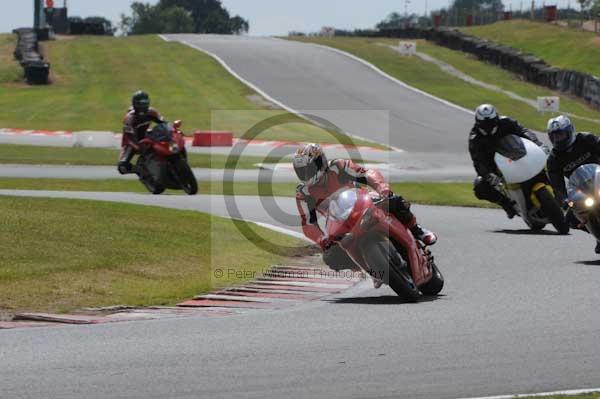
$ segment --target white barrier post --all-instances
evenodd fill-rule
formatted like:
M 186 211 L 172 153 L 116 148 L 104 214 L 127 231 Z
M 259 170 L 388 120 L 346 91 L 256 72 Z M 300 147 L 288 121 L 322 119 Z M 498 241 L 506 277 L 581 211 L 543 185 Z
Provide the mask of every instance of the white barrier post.
M 409 56 L 415 55 L 417 51 L 417 47 L 416 42 L 405 42 L 401 41 L 399 44 L 399 50 L 400 54 L 404 55 Z
M 560 98 L 555 96 L 551 97 L 538 97 L 537 99 L 538 111 L 543 113 L 548 112 L 553 112 L 557 113 L 560 112 Z

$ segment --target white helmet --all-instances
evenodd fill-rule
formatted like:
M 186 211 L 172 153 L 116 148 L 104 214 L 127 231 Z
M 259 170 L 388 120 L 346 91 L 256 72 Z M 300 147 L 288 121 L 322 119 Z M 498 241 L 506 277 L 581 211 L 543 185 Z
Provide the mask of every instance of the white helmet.
M 299 179 L 303 182 L 311 184 L 317 184 L 324 174 L 328 167 L 327 159 L 320 145 L 312 143 L 298 149 L 294 157 L 293 162 L 294 169 Z
M 499 117 L 495 107 L 490 104 L 483 104 L 476 108 L 475 112 L 476 126 L 479 131 L 482 135 L 494 135 L 498 129 L 498 125 Z
M 559 151 L 568 151 L 574 143 L 575 139 L 574 131 L 575 132 L 574 126 L 568 117 L 561 115 L 560 116 L 553 118 L 548 121 L 547 132 L 553 147 Z

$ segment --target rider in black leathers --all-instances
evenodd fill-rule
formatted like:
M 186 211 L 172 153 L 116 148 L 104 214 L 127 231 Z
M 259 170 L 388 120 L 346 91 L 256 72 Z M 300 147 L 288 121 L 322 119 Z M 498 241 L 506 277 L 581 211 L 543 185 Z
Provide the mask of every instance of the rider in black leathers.
M 557 199 L 562 204 L 564 209 L 568 209 L 567 202 L 567 192 L 565 184 L 565 178 L 569 178 L 574 171 L 581 166 L 587 164 L 600 164 L 600 138 L 590 133 L 576 133 L 573 125 L 569 118 L 563 115 L 549 120 L 548 125 L 548 135 L 553 146 L 552 151 L 547 161 L 547 173 Z M 572 228 L 582 229 L 585 230 L 585 226 L 575 215 L 570 208 L 566 214 L 566 219 Z M 600 242 L 598 242 L 595 249 L 596 253 L 600 254 Z
M 499 116 L 494 106 L 489 104 L 483 104 L 476 109 L 475 116 L 476 122 L 469 135 L 469 151 L 476 171 L 478 175 L 474 183 L 474 192 L 477 199 L 486 200 L 499 205 L 506 211 L 508 217 L 512 219 L 518 213 L 515 202 L 507 196 L 500 186 L 501 180 L 494 159 L 499 138 L 509 135 L 516 135 L 529 140 L 542 147 L 546 152 L 550 151 L 538 140 L 537 136 L 511 118 Z

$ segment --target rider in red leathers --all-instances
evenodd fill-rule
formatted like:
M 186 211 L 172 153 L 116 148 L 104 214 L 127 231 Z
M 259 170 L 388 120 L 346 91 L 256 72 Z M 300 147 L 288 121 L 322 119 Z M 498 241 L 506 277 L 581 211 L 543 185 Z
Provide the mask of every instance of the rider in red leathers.
M 133 168 L 131 161 L 137 150 L 137 143 L 144 138 L 148 129 L 152 123 L 158 124 L 165 121 L 156 109 L 150 107 L 150 99 L 147 93 L 140 91 L 136 91 L 132 98 L 132 105 L 125 116 L 123 124 L 122 148 L 118 164 L 118 171 L 122 174 L 133 173 Z
M 296 153 L 293 163 L 296 174 L 302 182 L 297 188 L 296 195 L 297 205 L 300 215 L 304 234 L 319 245 L 322 249 L 324 262 L 334 270 L 340 270 L 354 267 L 353 261 L 339 246 L 333 245 L 318 225 L 317 212 L 324 214 L 327 210 L 329 196 L 343 187 L 355 187 L 357 183 L 367 185 L 376 191 L 382 198 L 389 198 L 389 209 L 392 214 L 411 231 L 413 235 L 427 245 L 433 245 L 437 240 L 436 235 L 417 224 L 416 218 L 410 210 L 410 203 L 401 197 L 394 194 L 379 171 L 372 169 L 368 170 L 349 160 L 338 159 L 328 162 L 324 152 L 318 144 L 308 144 Z

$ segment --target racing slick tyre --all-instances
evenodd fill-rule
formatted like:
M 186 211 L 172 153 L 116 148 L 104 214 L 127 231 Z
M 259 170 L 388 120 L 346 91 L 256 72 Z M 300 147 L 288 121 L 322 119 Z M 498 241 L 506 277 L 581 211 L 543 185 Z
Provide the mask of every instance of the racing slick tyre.
M 430 296 L 434 296 L 438 294 L 442 290 L 444 286 L 444 278 L 436 264 L 432 262 L 432 270 L 433 274 L 431 280 L 426 283 L 420 287 L 421 292 L 425 295 Z
M 569 233 L 569 226 L 566 220 L 563 212 L 555 198 L 549 190 L 545 187 L 536 191 L 536 195 L 541 205 L 541 208 L 544 214 L 550 221 L 559 234 L 565 235 Z
M 176 180 L 178 181 L 184 191 L 189 195 L 193 195 L 197 194 L 198 190 L 198 186 L 197 181 L 193 172 L 184 157 L 180 157 L 172 161 L 171 163 Z
M 418 302 L 422 297 L 422 293 L 413 281 L 408 263 L 403 259 L 401 255 L 390 241 L 384 237 L 375 237 L 365 241 L 361 247 L 363 257 L 371 273 L 382 280 L 387 284 L 400 296 L 412 302 Z

